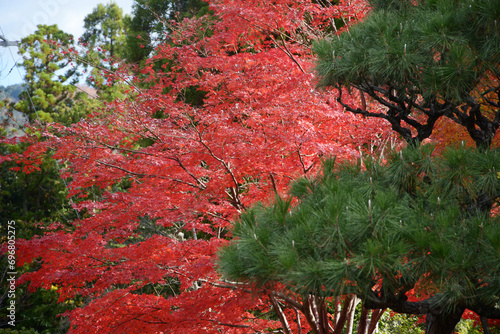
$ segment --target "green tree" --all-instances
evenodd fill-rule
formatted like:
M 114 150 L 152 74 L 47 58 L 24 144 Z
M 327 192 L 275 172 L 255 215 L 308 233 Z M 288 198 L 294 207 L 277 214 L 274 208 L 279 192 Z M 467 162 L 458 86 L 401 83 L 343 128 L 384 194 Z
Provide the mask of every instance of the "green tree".
M 69 217 L 73 218 L 69 209 L 69 204 L 66 198 L 67 193 L 65 185 L 59 176 L 59 172 L 55 161 L 48 155 L 38 161 L 38 171 L 15 161 L 6 161 L 0 164 L 0 216 L 14 220 L 28 222 L 32 223 L 38 221 L 68 220 Z M 17 152 L 21 153 L 26 150 L 29 145 L 25 143 L 17 143 L 13 144 L 0 144 L 0 155 L 6 155 Z
M 28 116 L 30 121 L 39 121 L 43 123 L 57 122 L 66 125 L 72 124 L 87 116 L 89 112 L 99 106 L 100 102 L 88 93 L 88 89 L 78 84 L 81 75 L 78 65 L 79 55 L 74 51 L 73 36 L 62 31 L 55 25 L 48 26 L 40 25 L 35 33 L 22 39 L 19 48 L 19 53 L 23 58 L 23 62 L 18 65 L 25 71 L 23 90 L 18 93 L 18 100 L 6 100 L 0 101 L 0 107 L 5 106 L 10 114 L 18 111 Z M 12 93 L 16 93 L 20 90 L 14 89 Z
M 116 63 L 118 57 L 123 57 L 125 50 L 126 27 L 125 22 L 128 17 L 123 15 L 123 11 L 114 1 L 110 1 L 107 5 L 99 4 L 94 8 L 92 12 L 85 17 L 84 24 L 85 31 L 79 41 L 85 48 L 86 52 L 80 54 L 80 62 L 90 73 L 86 80 L 89 85 L 99 90 L 100 95 L 110 95 L 109 91 L 113 85 L 114 80 L 109 80 L 109 75 L 113 73 L 117 68 Z M 111 99 L 107 96 L 107 100 Z
M 59 174 L 59 169 L 56 162 L 51 156 L 50 152 L 38 157 L 34 153 L 32 158 L 36 160 L 28 164 L 22 162 L 22 155 L 30 156 L 30 143 L 24 141 L 25 137 L 10 140 L 10 143 L 0 143 L 0 158 L 18 153 L 18 159 L 3 161 L 0 165 L 0 216 L 6 221 L 15 221 L 15 235 L 17 239 L 30 239 L 45 232 L 42 228 L 55 221 L 66 223 L 77 218 L 76 212 L 70 206 L 70 202 L 67 197 L 68 192 L 64 183 Z M 66 318 L 56 316 L 67 310 L 74 307 L 74 304 L 57 304 L 58 295 L 55 291 L 42 289 L 35 292 L 29 292 L 26 285 L 18 285 L 16 289 L 16 328 L 25 327 L 31 329 L 20 332 L 29 333 L 37 331 L 41 333 L 63 333 L 67 331 L 68 324 Z M 9 287 L 5 279 L 0 284 L 0 328 L 12 328 L 9 322 L 7 307 L 10 301 L 7 294 Z M 5 277 L 8 268 L 7 263 L 7 254 L 0 254 L 0 276 Z M 0 226 L 0 243 L 7 244 L 7 224 L 3 222 Z M 35 269 L 36 265 L 23 267 L 18 269 L 18 274 Z M 6 131 L 0 128 L 0 136 L 5 135 Z
M 165 36 L 171 32 L 170 25 L 170 20 L 181 20 L 186 17 L 200 16 L 208 13 L 208 3 L 201 0 L 135 0 L 133 5 L 132 16 L 126 19 L 127 32 L 126 49 L 126 58 L 129 63 L 139 63 L 147 58 L 153 51 L 157 45 L 166 40 Z
M 86 16 L 84 20 L 84 25 L 85 31 L 79 41 L 83 43 L 93 52 L 99 57 L 93 60 L 99 62 L 103 59 L 116 56 L 122 56 L 126 32 L 124 20 L 123 11 L 113 0 L 106 4 L 98 4 L 91 13 Z
M 321 175 L 313 179 L 301 178 L 292 185 L 290 199 L 278 198 L 272 205 L 255 207 L 242 215 L 233 230 L 234 240 L 220 252 L 219 264 L 224 277 L 234 280 L 249 282 L 265 289 L 274 289 L 278 283 L 299 294 L 321 298 L 353 294 L 357 295 L 368 310 L 389 308 L 399 313 L 414 314 L 426 314 L 426 334 L 452 334 L 465 309 L 472 310 L 485 319 L 500 319 L 500 217 L 491 215 L 490 211 L 500 194 L 500 181 L 497 172 L 500 167 L 500 150 L 482 151 L 464 148 L 449 150 L 441 157 L 434 157 L 432 148 L 424 145 L 421 149 L 412 148 L 392 155 L 389 162 L 383 165 L 373 161 L 364 161 L 366 168 L 350 164 L 337 165 L 332 161 L 326 161 Z M 314 333 L 329 333 L 328 325 L 324 331 L 312 329 Z M 296 200 L 298 204 L 292 208 L 291 203 Z M 318 308 L 326 304 L 317 303 Z
M 72 113 L 76 91 L 75 85 L 78 81 L 79 75 L 72 59 L 65 54 L 73 45 L 73 36 L 62 31 L 55 25 L 39 25 L 35 33 L 22 39 L 19 45 L 19 54 L 23 57 L 23 61 L 19 66 L 23 68 L 26 74 L 24 78 L 25 90 L 19 94 L 19 101 L 15 103 L 10 103 L 9 108 L 17 110 L 27 115 L 31 121 L 37 119 L 43 122 L 51 122 L 57 119 L 58 115 Z
M 338 100 L 349 112 L 385 119 L 408 142 L 420 142 L 431 135 L 437 120 L 442 117 L 447 117 L 465 128 L 478 147 L 489 147 L 500 124 L 500 36 L 498 21 L 500 14 L 500 2 L 496 0 L 433 0 L 427 1 L 397 0 L 371 0 L 373 10 L 363 22 L 352 27 L 349 32 L 316 43 L 315 50 L 319 58 L 317 72 L 320 78 L 319 86 L 333 86 L 339 91 Z M 369 110 L 357 107 L 343 96 L 343 88 L 356 89 L 381 104 L 383 108 Z
M 58 29 L 56 25 L 49 26 L 39 25 L 37 31 L 21 40 L 19 51 L 24 59 L 20 65 L 26 73 L 22 91 L 18 94 L 20 86 L 4 90 L 18 95 L 19 100 L 3 100 L 10 112 L 19 111 L 27 115 L 31 121 L 51 122 L 56 121 L 64 125 L 69 125 L 75 123 L 92 111 L 102 105 L 97 99 L 91 98 L 82 89 L 75 85 L 79 78 L 76 68 L 72 67 L 72 36 Z M 0 156 L 16 155 L 15 159 L 2 160 L 0 167 L 0 216 L 31 223 L 38 221 L 67 221 L 69 203 L 66 198 L 67 192 L 66 187 L 60 177 L 58 165 L 52 158 L 50 149 L 43 152 L 31 152 L 30 145 L 40 137 L 40 133 L 34 133 L 32 129 L 25 129 L 30 136 L 30 140 L 18 140 L 0 144 Z M 34 159 L 37 163 L 25 164 L 28 159 Z M 0 128 L 0 138 L 8 134 Z

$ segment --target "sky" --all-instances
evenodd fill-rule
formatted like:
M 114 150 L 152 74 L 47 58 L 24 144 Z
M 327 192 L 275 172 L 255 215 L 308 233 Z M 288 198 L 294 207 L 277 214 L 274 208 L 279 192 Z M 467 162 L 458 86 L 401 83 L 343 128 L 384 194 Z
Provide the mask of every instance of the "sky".
M 84 32 L 83 23 L 84 18 L 100 3 L 107 4 L 110 0 L 4 0 L 0 0 L 0 34 L 10 41 L 17 41 L 30 34 L 34 33 L 38 24 L 46 24 L 48 25 L 57 24 L 62 31 L 72 34 L 76 41 Z M 0 47 L 0 86 L 7 86 L 13 84 L 22 83 L 22 76 L 14 66 L 15 62 L 20 60 L 17 47 Z M 115 0 L 118 6 L 122 8 L 125 14 L 130 14 L 132 8 L 133 0 Z

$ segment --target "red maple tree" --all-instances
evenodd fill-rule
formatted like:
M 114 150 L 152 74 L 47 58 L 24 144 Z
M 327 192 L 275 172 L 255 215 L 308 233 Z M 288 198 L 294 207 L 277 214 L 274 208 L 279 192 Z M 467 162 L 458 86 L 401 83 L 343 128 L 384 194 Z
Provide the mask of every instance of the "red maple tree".
M 67 226 L 53 223 L 42 237 L 18 241 L 19 267 L 36 260 L 40 269 L 23 275 L 17 283 L 29 282 L 30 289 L 57 287 L 61 301 L 77 298 L 83 299 L 82 306 L 68 313 L 71 323 L 70 333 L 168 333 L 219 333 L 258 332 L 283 326 L 283 321 L 269 320 L 266 315 L 275 301 L 268 299 L 272 294 L 253 294 L 223 280 L 214 267 L 215 252 L 226 242 L 230 221 L 253 202 L 270 200 L 275 193 L 283 193 L 292 179 L 313 172 L 323 156 L 336 156 L 340 159 L 353 159 L 363 149 L 387 140 L 390 130 L 381 122 L 345 113 L 339 105 L 331 105 L 329 93 L 316 91 L 310 42 L 327 31 L 347 29 L 350 24 L 362 18 L 369 9 L 364 1 L 316 2 L 296 0 L 260 1 L 210 1 L 211 15 L 170 24 L 176 26 L 168 43 L 160 45 L 144 67 L 133 75 L 134 83 L 125 98 L 113 101 L 106 108 L 71 126 L 52 124 L 45 132 L 45 141 L 34 142 L 32 151 L 41 153 L 49 148 L 55 150 L 54 157 L 68 166 L 61 175 L 69 181 L 70 196 L 78 200 L 74 206 L 82 216 Z M 309 328 L 304 318 L 288 309 L 281 312 L 293 321 L 289 329 Z M 33 167 L 33 155 L 27 152 L 16 158 Z M 126 74 L 117 74 L 107 82 L 123 79 Z

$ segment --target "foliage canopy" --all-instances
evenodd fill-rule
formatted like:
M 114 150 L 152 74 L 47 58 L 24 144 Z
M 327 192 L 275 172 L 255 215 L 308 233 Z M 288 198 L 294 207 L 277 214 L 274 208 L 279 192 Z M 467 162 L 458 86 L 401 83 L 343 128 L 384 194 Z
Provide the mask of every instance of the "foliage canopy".
M 90 54 L 100 61 L 102 78 L 108 88 L 98 85 L 99 100 L 90 101 L 71 94 L 59 101 L 68 108 L 42 109 L 58 122 L 32 130 L 23 140 L 29 146 L 15 151 L 14 139 L 2 139 L 2 158 L 3 175 L 36 171 L 48 151 L 60 165 L 77 218 L 64 213 L 71 220 L 40 225 L 39 235 L 17 239 L 18 266 L 34 269 L 23 273 L 17 281 L 42 297 L 57 294 L 60 302 L 73 305 L 68 313 L 71 333 L 147 333 L 168 332 L 243 333 L 268 331 L 329 333 L 350 332 L 358 298 L 364 299 L 359 322 L 372 334 L 386 307 L 405 313 L 426 312 L 429 325 L 449 329 L 465 306 L 491 318 L 496 318 L 496 240 L 489 240 L 498 233 L 488 214 L 498 194 L 498 153 L 485 150 L 483 155 L 462 148 L 436 160 L 428 147 L 392 156 L 388 166 L 365 159 L 362 167 L 324 161 L 323 173 L 313 178 L 325 156 L 334 156 L 343 161 L 399 143 L 379 120 L 345 113 L 343 109 L 392 120 L 392 126 L 410 142 L 419 142 L 433 127 L 435 119 L 430 117 L 420 129 L 424 92 L 410 102 L 390 99 L 400 98 L 399 90 L 380 81 L 369 104 L 364 98 L 373 85 L 360 98 L 337 87 L 341 94 L 314 91 L 315 78 L 311 73 L 316 60 L 311 51 L 311 41 L 335 32 L 354 35 L 368 9 L 365 1 L 253 0 L 172 1 L 136 0 L 133 17 L 122 21 L 128 29 L 128 61 L 139 63 L 132 75 L 128 65 L 108 62 L 112 32 L 101 24 L 108 18 L 89 15 L 89 39 L 93 38 L 93 24 L 100 24 L 94 46 L 109 46 Z M 475 96 L 487 121 L 463 108 L 468 103 L 458 99 L 450 110 L 461 109 L 465 116 L 446 112 L 444 117 L 472 119 L 479 132 L 495 131 L 496 90 L 491 90 L 497 72 L 485 70 L 477 88 L 485 89 Z M 237 252 L 240 242 L 250 251 L 235 256 L 222 252 L 223 270 L 254 285 L 221 279 L 214 262 L 219 247 L 228 243 L 230 222 L 254 203 L 267 200 L 270 194 L 285 194 L 291 179 L 306 176 L 294 185 L 291 199 L 278 198 L 274 207 L 250 209 L 236 228 L 241 237 L 226 249 Z M 417 14 L 414 2 L 377 1 L 367 23 L 382 12 L 399 17 Z M 49 38 L 34 44 L 57 57 L 67 51 Z M 62 110 L 91 111 L 85 119 L 60 117 Z M 407 123 L 417 132 L 410 135 L 397 127 Z M 430 102 L 446 105 L 443 93 Z M 51 72 L 55 64 L 48 62 L 39 71 Z M 421 113 L 413 123 L 408 107 Z M 473 238 L 483 242 L 474 246 L 486 254 L 473 252 Z M 341 105 L 332 105 L 326 101 L 339 96 Z M 73 50 L 66 57 L 82 57 Z M 446 249 L 457 246 L 457 256 Z M 364 87 L 351 81 L 351 88 Z M 35 47 L 33 60 L 40 56 Z M 53 159 L 45 165 L 53 169 Z M 66 197 L 61 188 L 57 196 Z
M 315 51 L 319 58 L 316 70 L 320 77 L 319 86 L 333 86 L 339 90 L 338 101 L 350 112 L 386 119 L 407 142 L 421 141 L 431 135 L 437 120 L 441 117 L 447 117 L 466 128 L 478 146 L 488 147 L 500 124 L 500 34 L 498 24 L 500 13 L 500 2 L 493 0 L 461 0 L 403 1 L 382 0 L 370 2 L 374 9 L 363 22 L 354 26 L 347 33 L 316 42 Z M 342 102 L 342 87 L 349 89 L 355 88 L 381 104 L 383 108 L 368 110 Z
M 500 167 L 500 150 L 491 150 L 487 154 L 466 148 L 448 150 L 440 157 L 433 157 L 431 146 L 424 146 L 420 149 L 412 148 L 392 155 L 387 164 L 366 160 L 366 170 L 359 164 L 337 164 L 330 160 L 324 161 L 322 174 L 314 178 L 302 178 L 292 184 L 289 199 L 278 198 L 271 205 L 255 207 L 242 215 L 233 230 L 235 239 L 220 252 L 219 263 L 222 273 L 229 279 L 256 283 L 264 289 L 272 289 L 279 283 L 305 296 L 310 295 L 329 297 L 356 294 L 367 308 L 389 308 L 400 313 L 453 316 L 457 319 L 451 328 L 444 326 L 427 333 L 451 333 L 466 308 L 488 318 L 500 318 L 500 310 L 497 306 L 500 296 L 499 254 L 500 246 L 500 221 L 498 216 L 491 217 L 490 210 L 500 194 L 500 181 L 496 172 Z

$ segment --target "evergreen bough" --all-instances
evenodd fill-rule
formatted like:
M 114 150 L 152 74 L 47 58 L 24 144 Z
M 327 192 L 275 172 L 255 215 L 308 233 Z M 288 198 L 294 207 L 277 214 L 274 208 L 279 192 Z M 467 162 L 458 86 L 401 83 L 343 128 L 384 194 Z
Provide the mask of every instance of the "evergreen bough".
M 361 164 L 338 164 L 329 160 L 324 163 L 322 173 L 314 178 L 301 178 L 292 185 L 289 199 L 277 198 L 273 205 L 258 205 L 243 214 L 233 229 L 234 240 L 219 253 L 220 270 L 226 278 L 251 283 L 264 289 L 272 289 L 281 286 L 306 296 L 311 295 L 329 297 L 355 294 L 362 299 L 364 308 L 389 308 L 400 313 L 427 315 L 427 333 L 452 333 L 466 308 L 486 319 L 500 319 L 500 218 L 490 213 L 500 194 L 500 150 L 480 151 L 463 147 L 448 150 L 440 157 L 434 156 L 431 145 L 419 148 L 411 147 L 399 153 L 394 153 L 386 164 L 366 160 L 363 169 Z
M 500 0 L 371 0 L 373 10 L 364 21 L 351 27 L 348 32 L 315 43 L 314 49 L 318 57 L 317 72 L 320 79 L 319 87 L 334 87 L 339 90 L 338 101 L 350 112 L 386 119 L 397 132 L 409 143 L 420 142 L 431 135 L 437 120 L 442 117 L 447 117 L 465 128 L 478 147 L 489 147 L 500 123 Z M 380 103 L 384 108 L 380 110 L 371 110 L 356 107 L 342 98 L 342 88 L 360 90 L 365 95 Z

